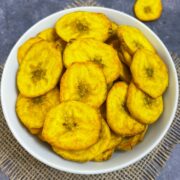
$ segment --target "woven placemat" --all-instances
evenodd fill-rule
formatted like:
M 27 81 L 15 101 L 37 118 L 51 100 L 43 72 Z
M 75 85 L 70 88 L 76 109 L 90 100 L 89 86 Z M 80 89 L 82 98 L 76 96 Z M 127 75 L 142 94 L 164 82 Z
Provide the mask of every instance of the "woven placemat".
M 0 108 L 0 168 L 11 180 L 28 179 L 52 179 L 54 180 L 59 179 L 68 180 L 72 179 L 81 180 L 88 180 L 92 179 L 101 180 L 117 180 L 124 179 L 122 180 L 139 179 L 137 180 L 144 179 L 142 180 L 151 179 L 155 179 L 161 170 L 164 166 L 169 157 L 171 152 L 176 144 L 180 143 L 180 101 L 178 101 L 178 107 L 175 118 L 167 134 L 156 148 L 150 153 L 142 159 L 136 163 L 128 167 L 121 170 L 105 174 L 95 175 L 79 175 L 63 172 L 49 167 L 43 164 L 34 158 L 22 148 L 13 136 L 8 128 L 5 120 L 3 115 L 1 105 Z M 67 8 L 79 6 L 86 6 L 93 5 L 95 6 L 100 5 L 93 0 L 89 0 L 85 2 L 80 0 L 76 0 L 73 4 L 67 6 Z M 175 54 L 171 54 L 174 61 L 178 75 L 179 83 L 180 81 L 180 58 Z M 2 73 L 3 67 L 1 64 L 0 69 L 0 76 Z

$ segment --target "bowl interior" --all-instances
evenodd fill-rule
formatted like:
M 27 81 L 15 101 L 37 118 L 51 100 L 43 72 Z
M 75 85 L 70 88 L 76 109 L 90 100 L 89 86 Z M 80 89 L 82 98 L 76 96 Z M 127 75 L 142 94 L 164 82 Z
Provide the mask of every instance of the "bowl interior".
M 82 7 L 61 11 L 56 13 L 42 20 L 29 29 L 19 40 L 15 45 L 12 50 L 6 62 L 4 69 L 2 80 L 1 89 L 2 105 L 4 114 L 8 125 L 13 134 L 20 144 L 31 154 L 36 158 L 48 165 L 57 169 L 73 173 L 90 174 L 102 173 L 111 171 L 119 169 L 131 164 L 135 162 L 144 156 L 154 148 L 160 141 L 168 129 L 174 117 L 175 111 L 177 106 L 178 92 L 178 87 L 176 71 L 174 65 L 170 56 L 166 48 L 157 36 L 148 28 L 140 22 L 134 18 L 121 12 L 110 9 L 105 8 L 93 7 Z M 149 40 L 154 46 L 159 54 L 164 60 L 168 67 L 169 73 L 169 86 L 164 96 L 164 111 L 160 119 L 154 124 L 150 127 L 145 137 L 144 141 L 131 151 L 127 152 L 117 153 L 116 152 L 110 160 L 105 162 L 99 163 L 90 162 L 81 164 L 64 160 L 58 156 L 47 146 L 29 133 L 21 124 L 18 119 L 16 115 L 15 108 L 15 104 L 17 95 L 16 82 L 16 74 L 18 67 L 17 58 L 17 49 L 23 42 L 29 38 L 35 36 L 39 32 L 44 29 L 53 26 L 59 17 L 60 17 L 67 13 L 79 10 L 101 12 L 105 14 L 113 21 L 119 24 L 126 24 L 134 26 L 139 28 L 146 36 Z

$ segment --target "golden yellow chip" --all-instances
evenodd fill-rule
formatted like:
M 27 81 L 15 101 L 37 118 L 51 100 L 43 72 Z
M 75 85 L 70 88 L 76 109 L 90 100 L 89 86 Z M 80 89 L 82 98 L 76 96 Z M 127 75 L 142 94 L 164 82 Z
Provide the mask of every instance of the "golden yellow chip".
M 79 150 L 87 148 L 96 143 L 98 140 L 101 128 L 101 120 L 99 112 L 95 109 L 84 103 L 76 101 L 66 101 L 68 102 L 64 102 L 57 106 L 53 108 L 47 113 L 42 132 L 42 137 L 49 143 L 53 146 L 63 149 L 70 150 Z
M 42 39 L 38 37 L 34 37 L 29 39 L 19 47 L 17 55 L 17 56 L 18 59 L 19 65 L 27 53 L 28 51 L 31 47 L 33 45 L 36 43 L 41 41 Z
M 46 113 L 53 107 L 59 104 L 60 103 L 59 98 L 59 92 L 58 88 L 55 88 L 47 93 L 47 94 L 34 98 L 29 98 L 24 96 L 20 94 L 18 96 L 16 104 L 16 111 L 19 118 L 22 123 L 29 129 L 32 134 L 36 134 L 39 133 L 40 129 L 43 126 L 45 118 Z
M 143 140 L 148 128 L 148 126 L 146 126 L 145 130 L 141 133 L 131 137 L 126 137 L 122 138 L 122 140 L 118 146 L 116 148 L 117 150 L 121 150 L 126 151 L 131 150 L 139 143 Z
M 63 150 L 56 147 L 52 147 L 54 151 L 65 159 L 74 161 L 83 162 L 92 160 L 95 156 L 96 157 L 99 153 L 104 152 L 104 151 L 109 143 L 110 139 L 110 131 L 108 126 L 104 120 L 102 118 L 102 126 L 99 139 L 96 143 L 88 148 L 83 150 L 73 151 Z M 85 132 L 85 135 L 88 136 L 92 134 L 94 132 Z
M 128 91 L 127 102 L 127 106 L 129 111 L 132 116 L 142 123 L 147 124 L 149 124 L 153 123 L 158 120 L 158 119 L 163 111 L 163 100 L 162 96 L 161 96 L 157 98 L 152 98 L 139 89 L 132 83 L 129 86 Z
M 118 39 L 116 38 L 118 37 L 113 37 L 109 39 L 108 40 L 106 43 L 113 47 L 117 52 L 118 55 L 121 62 L 127 62 L 123 60 L 126 58 L 124 57 L 123 57 L 122 53 L 120 51 L 120 43 Z M 120 63 L 122 64 L 122 68 L 120 70 L 120 79 L 129 83 L 131 80 L 131 74 L 129 69 L 124 63 Z
M 166 66 L 162 59 L 156 54 L 151 52 L 144 49 L 141 49 L 136 52 L 133 58 L 133 61 L 130 68 L 134 82 L 139 88 L 149 95 L 154 98 L 156 98 L 162 95 L 166 89 L 168 85 L 168 71 Z
M 122 61 L 128 66 L 130 66 L 132 62 L 132 57 L 122 45 L 120 48 L 120 49 L 123 56 Z
M 101 162 L 104 161 L 109 160 L 114 152 L 115 149 L 113 148 L 114 149 L 109 149 L 103 152 L 94 158 L 93 161 L 97 162 Z
M 113 133 L 112 131 L 111 133 L 111 138 L 109 144 L 104 151 L 94 158 L 93 161 L 104 161 L 109 159 L 112 155 L 116 147 L 116 146 L 120 144 L 122 140 L 122 137 Z
M 136 2 L 134 6 L 134 11 L 137 18 L 143 21 L 152 21 L 157 19 L 160 18 L 163 9 L 162 2 L 161 0 L 136 0 Z
M 71 40 L 75 39 L 84 38 L 93 38 L 100 41 L 105 41 L 112 33 L 112 24 L 111 22 L 104 14 L 91 12 L 77 11 L 79 12 L 74 12 L 67 14 L 62 17 L 57 21 L 55 26 L 57 34 L 64 40 L 68 42 Z
M 61 74 L 63 66 L 62 65 L 61 54 L 59 50 L 55 48 L 53 44 L 42 40 L 42 41 L 39 42 L 33 45 L 26 55 L 21 64 L 18 70 L 17 75 L 17 85 L 19 90 L 22 95 L 29 97 L 36 97 L 42 95 L 46 93 L 55 87 L 59 80 L 59 78 Z
M 47 41 L 51 41 L 49 42 L 53 41 L 54 42 L 59 39 L 58 34 L 57 36 L 56 32 L 54 28 L 50 28 L 46 29 L 40 32 L 37 36 Z
M 96 63 L 102 68 L 106 78 L 107 83 L 111 83 L 112 82 L 118 78 L 122 72 L 122 64 L 119 59 L 116 51 L 110 46 L 102 42 L 92 39 L 88 38 L 90 39 L 81 39 L 74 41 L 68 45 L 67 46 L 64 52 L 63 59 L 65 66 L 68 67 L 73 63 L 76 62 L 81 62 L 92 61 Z
M 60 86 L 60 101 L 74 100 L 81 101 L 90 105 L 91 106 L 96 107 L 100 107 L 103 102 L 105 101 L 107 92 L 107 86 L 105 78 L 102 69 L 96 64 L 92 62 L 85 62 L 83 63 L 75 63 L 70 66 L 63 75 L 61 79 Z
M 155 50 L 154 48 L 148 40 L 140 30 L 134 27 L 126 25 L 122 25 L 118 27 L 117 34 L 122 45 L 132 56 L 136 51 L 138 49 L 144 48 L 149 50 L 153 52 L 155 52 Z
M 31 134 L 39 134 L 41 132 L 41 128 L 28 128 L 28 130 L 29 130 Z
M 132 136 L 137 134 L 143 131 L 145 127 L 143 127 L 145 126 L 137 121 L 137 120 L 130 116 L 130 115 L 128 112 L 125 103 L 126 105 L 126 98 L 127 94 L 128 86 L 125 82 L 116 82 L 111 89 L 108 94 L 107 100 L 107 104 L 106 108 L 107 112 L 107 121 L 110 128 L 116 133 L 120 135 L 127 136 Z

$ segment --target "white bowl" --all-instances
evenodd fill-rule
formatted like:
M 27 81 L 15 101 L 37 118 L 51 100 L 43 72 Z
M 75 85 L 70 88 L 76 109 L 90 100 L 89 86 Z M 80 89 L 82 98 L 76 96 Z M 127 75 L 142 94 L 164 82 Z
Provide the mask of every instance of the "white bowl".
M 112 9 L 97 7 L 78 7 L 80 8 L 75 8 L 61 11 L 53 14 L 45 18 L 37 23 L 33 26 L 26 32 L 23 35 L 14 46 L 7 59 L 2 76 L 1 89 L 2 106 L 5 118 L 10 129 L 14 136 L 24 149 L 37 159 L 46 164 L 56 169 L 68 172 L 82 174 L 92 174 L 105 173 L 123 168 L 139 160 L 151 151 L 161 140 L 169 128 L 173 120 L 177 106 L 178 98 L 178 83 L 176 70 L 172 59 L 167 49 L 160 39 L 145 25 L 139 21 L 132 17 L 126 14 Z M 154 124 L 150 127 L 145 137 L 144 141 L 131 151 L 122 153 L 115 153 L 109 161 L 99 163 L 95 162 L 79 163 L 64 160 L 57 155 L 47 146 L 29 133 L 22 125 L 19 121 L 16 115 L 15 108 L 15 104 L 17 96 L 16 81 L 16 73 L 18 68 L 17 57 L 17 50 L 20 45 L 29 38 L 35 36 L 39 32 L 46 28 L 53 26 L 57 20 L 59 18 L 65 14 L 75 11 L 83 11 L 87 11 L 100 12 L 105 14 L 113 21 L 119 24 L 127 24 L 139 28 L 145 35 L 154 46 L 159 54 L 164 60 L 168 67 L 169 71 L 169 86 L 164 96 L 164 111 L 160 119 Z

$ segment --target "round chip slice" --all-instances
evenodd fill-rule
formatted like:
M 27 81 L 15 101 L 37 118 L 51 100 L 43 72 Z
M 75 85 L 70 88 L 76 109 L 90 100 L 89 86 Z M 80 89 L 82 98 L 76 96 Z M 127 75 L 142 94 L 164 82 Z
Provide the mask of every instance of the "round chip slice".
M 68 67 L 73 63 L 76 62 L 81 62 L 92 61 L 96 63 L 102 68 L 106 78 L 107 83 L 113 82 L 115 80 L 119 77 L 123 70 L 122 65 L 122 64 L 119 59 L 116 51 L 110 46 L 102 42 L 92 39 L 88 38 L 90 39 L 81 39 L 74 41 L 67 46 L 64 52 L 63 59 L 65 66 Z
M 144 48 L 149 50 L 153 52 L 155 52 L 155 50 L 154 48 L 148 40 L 143 34 L 140 30 L 134 27 L 126 25 L 122 25 L 118 27 L 117 34 L 122 45 L 128 52 L 129 53 L 132 55 L 136 52 L 137 49 Z
M 116 148 L 117 150 L 121 150 L 126 151 L 131 150 L 139 143 L 143 140 L 148 128 L 148 126 L 146 126 L 145 130 L 141 133 L 131 137 L 126 137 L 122 138 L 122 140 L 118 146 Z
M 65 159 L 74 161 L 83 162 L 92 160 L 95 157 L 100 153 L 104 152 L 104 151 L 109 143 L 111 137 L 109 128 L 105 121 L 102 118 L 102 126 L 100 134 L 99 139 L 96 143 L 88 148 L 83 150 L 73 151 L 63 150 L 56 147 L 52 147 L 54 151 Z M 92 134 L 94 132 L 85 132 L 86 136 L 88 136 Z
M 53 41 L 54 42 L 59 39 L 59 37 L 56 33 L 55 29 L 53 28 L 50 28 L 46 29 L 40 32 L 37 36 L 40 37 L 40 38 L 45 40 L 48 41 L 52 42 Z
M 21 64 L 17 73 L 17 85 L 19 90 L 22 95 L 29 97 L 36 97 L 42 95 L 46 93 L 55 87 L 59 80 L 59 78 L 61 74 L 63 66 L 62 65 L 61 54 L 59 50 L 55 48 L 56 47 L 52 44 L 42 40 L 32 46 L 24 58 Z
M 126 101 L 128 86 L 125 82 L 118 82 L 116 83 L 115 83 L 109 92 L 108 95 L 106 103 L 107 107 L 106 109 L 107 111 L 107 121 L 110 128 L 116 133 L 120 135 L 127 136 L 132 136 L 137 134 L 143 131 L 145 127 L 144 126 L 144 125 L 140 123 L 130 116 L 125 105 Z
M 64 40 L 68 42 L 71 40 L 75 39 L 84 38 L 93 38 L 100 41 L 105 41 L 112 33 L 112 24 L 110 20 L 103 14 L 99 13 L 89 12 L 77 11 L 79 12 L 74 12 L 67 14 L 62 17 L 57 21 L 55 26 L 57 34 Z
M 132 116 L 142 123 L 146 124 L 150 124 L 153 123 L 158 120 L 158 119 L 163 111 L 163 99 L 161 95 L 160 97 L 153 99 L 155 98 L 152 98 L 139 89 L 132 83 L 129 86 L 128 91 L 127 102 L 127 106 L 129 111 Z
M 109 159 L 112 155 L 116 147 L 116 146 L 120 144 L 122 140 L 122 137 L 117 135 L 112 132 L 111 133 L 111 138 L 108 146 L 107 146 L 105 151 L 101 153 L 92 160 L 95 161 L 99 161 L 97 162 L 101 161 L 104 161 Z
M 162 5 L 162 1 L 160 0 L 136 0 L 136 3 L 134 5 L 134 11 L 137 18 L 143 21 L 152 21 L 157 19 L 160 18 L 160 17 L 162 13 L 163 8 Z
M 42 39 L 38 37 L 34 37 L 29 39 L 19 47 L 17 55 L 18 60 L 19 64 L 20 64 L 26 54 L 33 44 L 34 45 L 36 43 L 41 41 Z
M 99 112 L 95 109 L 84 103 L 76 101 L 68 101 L 62 103 L 56 107 L 53 108 L 47 113 L 42 132 L 42 137 L 49 143 L 53 146 L 57 147 L 58 148 L 69 150 L 81 150 L 89 147 L 97 142 L 99 137 L 101 126 L 101 121 Z
M 113 148 L 114 149 L 109 149 L 103 152 L 94 158 L 93 161 L 98 162 L 106 161 L 109 160 L 114 152 L 115 149 Z
M 105 101 L 107 90 L 107 86 L 105 78 L 101 68 L 96 64 L 91 62 L 86 62 L 84 63 L 75 63 L 70 66 L 63 75 L 61 79 L 60 86 L 60 101 L 75 100 L 84 102 L 94 107 L 100 107 L 101 104 Z
M 133 58 L 133 61 L 130 68 L 134 82 L 139 88 L 149 95 L 154 98 L 156 98 L 162 95 L 166 89 L 168 85 L 168 71 L 166 66 L 162 59 L 156 54 L 151 52 L 144 49 L 141 49 L 136 52 Z
M 58 88 L 55 88 L 47 93 L 47 94 L 34 98 L 29 98 L 24 96 L 20 94 L 18 96 L 16 104 L 16 111 L 18 116 L 20 120 L 29 130 L 32 134 L 38 134 L 43 126 L 45 118 L 46 113 L 53 107 L 59 104 L 60 103 L 59 98 L 59 92 Z

